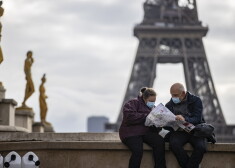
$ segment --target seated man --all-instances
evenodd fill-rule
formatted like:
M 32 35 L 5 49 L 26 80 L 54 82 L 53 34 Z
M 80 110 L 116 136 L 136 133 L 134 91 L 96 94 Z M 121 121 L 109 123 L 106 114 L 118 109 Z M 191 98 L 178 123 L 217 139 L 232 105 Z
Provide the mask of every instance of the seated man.
M 201 161 L 206 150 L 205 138 L 202 138 L 196 137 L 180 128 L 176 131 L 171 132 L 169 139 L 169 141 L 171 149 L 175 156 L 179 164 L 182 168 L 198 168 Z M 179 83 L 176 83 L 171 86 L 170 91 L 172 97 L 170 101 L 166 104 L 166 107 L 176 115 L 176 120 L 179 120 L 186 121 L 195 125 L 202 123 L 203 119 L 202 114 L 203 109 L 202 102 L 200 98 L 190 93 L 185 91 L 185 89 L 183 85 Z M 183 147 L 186 143 L 190 143 L 193 147 L 194 148 L 192 153 L 189 157 L 187 153 L 183 148 Z

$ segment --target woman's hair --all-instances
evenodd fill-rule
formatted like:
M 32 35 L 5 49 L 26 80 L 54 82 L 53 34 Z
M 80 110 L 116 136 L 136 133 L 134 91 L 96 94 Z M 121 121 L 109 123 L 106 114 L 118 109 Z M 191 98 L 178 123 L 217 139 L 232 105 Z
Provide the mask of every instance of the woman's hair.
M 153 88 L 152 88 L 145 87 L 141 88 L 140 92 L 140 96 L 141 96 L 145 99 L 149 98 L 151 96 L 156 96 L 157 94 L 154 90 Z

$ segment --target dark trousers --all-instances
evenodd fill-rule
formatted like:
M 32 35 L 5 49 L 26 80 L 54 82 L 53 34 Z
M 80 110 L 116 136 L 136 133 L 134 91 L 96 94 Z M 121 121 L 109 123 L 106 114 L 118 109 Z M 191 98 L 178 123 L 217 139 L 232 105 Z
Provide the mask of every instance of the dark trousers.
M 129 137 L 124 140 L 123 143 L 130 149 L 132 153 L 129 162 L 129 168 L 140 168 L 143 152 L 143 143 L 145 143 L 152 147 L 153 151 L 153 156 L 155 163 L 155 164 L 154 168 L 165 168 L 165 145 L 164 140 L 159 134 L 155 132 L 156 133 L 149 133 L 146 135 Z
M 175 156 L 179 164 L 182 168 L 198 168 L 200 163 L 202 160 L 203 156 L 206 151 L 206 147 L 205 138 L 202 138 L 196 137 L 184 131 L 176 131 L 171 133 L 169 141 L 171 149 Z M 192 145 L 193 149 L 191 156 L 188 156 L 187 152 L 185 151 L 183 147 L 186 143 L 190 143 Z

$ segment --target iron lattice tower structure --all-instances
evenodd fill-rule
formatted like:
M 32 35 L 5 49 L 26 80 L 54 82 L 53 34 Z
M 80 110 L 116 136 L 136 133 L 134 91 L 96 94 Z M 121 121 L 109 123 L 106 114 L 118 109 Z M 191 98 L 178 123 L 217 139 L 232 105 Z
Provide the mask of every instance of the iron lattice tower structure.
M 183 65 L 187 90 L 194 94 L 199 96 L 202 100 L 204 107 L 203 115 L 206 122 L 213 124 L 216 129 L 216 133 L 218 141 L 235 141 L 233 126 L 227 126 L 214 86 L 207 59 L 203 43 L 202 38 L 205 37 L 208 31 L 208 27 L 204 27 L 198 18 L 197 7 L 196 0 L 147 0 L 144 4 L 144 20 L 134 28 L 134 34 L 139 40 L 139 44 L 131 75 L 123 103 L 132 98 L 136 97 L 141 87 L 145 86 L 152 87 L 156 76 L 157 63 L 182 63 Z M 122 120 L 122 112 L 120 112 L 117 121 L 118 129 Z

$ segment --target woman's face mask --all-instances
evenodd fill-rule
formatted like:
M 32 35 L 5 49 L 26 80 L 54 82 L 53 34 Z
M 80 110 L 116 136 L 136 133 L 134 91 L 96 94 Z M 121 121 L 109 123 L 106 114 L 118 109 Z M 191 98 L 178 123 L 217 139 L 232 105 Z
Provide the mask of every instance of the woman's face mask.
M 146 104 L 149 108 L 153 108 L 155 106 L 155 102 L 151 102 L 149 100 Z
M 152 109 L 155 105 L 156 97 L 157 96 L 151 96 L 146 100 L 145 101 L 147 106 Z

